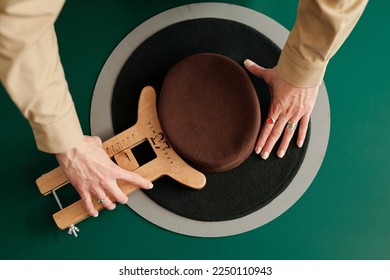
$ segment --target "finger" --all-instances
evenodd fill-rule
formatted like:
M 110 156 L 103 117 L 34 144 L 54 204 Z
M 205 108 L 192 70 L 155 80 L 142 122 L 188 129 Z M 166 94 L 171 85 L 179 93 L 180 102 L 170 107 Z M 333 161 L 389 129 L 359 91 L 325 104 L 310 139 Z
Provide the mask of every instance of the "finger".
M 310 114 L 307 114 L 303 116 L 300 121 L 298 135 L 297 141 L 297 145 L 300 149 L 302 147 L 305 140 L 308 127 L 310 118 Z
M 261 77 L 259 78 L 264 78 L 264 77 L 266 70 L 266 69 L 260 66 L 251 60 L 250 59 L 246 59 L 244 62 L 244 66 L 245 66 L 247 70 L 256 76 Z
M 110 189 L 109 188 L 110 196 L 112 201 L 115 201 L 122 204 L 126 204 L 128 202 L 128 198 L 119 187 L 115 181 L 112 185 Z
M 285 127 L 283 137 L 280 145 L 277 152 L 277 156 L 280 158 L 283 158 L 288 148 L 290 142 L 294 134 L 298 121 L 299 120 L 291 120 L 287 123 L 290 124 Z
M 118 174 L 117 179 L 121 179 L 131 183 L 138 187 L 145 189 L 151 189 L 154 187 L 153 186 L 152 182 L 133 172 L 128 171 L 118 167 Z
M 269 116 L 264 123 L 261 129 L 260 134 L 255 146 L 255 152 L 256 154 L 260 154 L 272 130 L 276 122 L 277 117 L 275 116 Z
M 82 201 L 83 206 L 84 208 L 90 216 L 97 217 L 99 213 L 98 212 L 93 205 L 91 197 L 89 193 L 85 193 L 87 194 L 80 194 Z
M 261 157 L 265 160 L 268 159 L 269 156 L 273 148 L 283 133 L 287 120 L 284 118 L 279 117 L 271 131 L 269 135 L 261 153 Z
M 99 191 L 101 190 L 97 191 L 96 196 L 98 203 L 103 205 L 106 209 L 110 210 L 114 210 L 116 208 L 116 204 L 110 199 L 104 191 Z

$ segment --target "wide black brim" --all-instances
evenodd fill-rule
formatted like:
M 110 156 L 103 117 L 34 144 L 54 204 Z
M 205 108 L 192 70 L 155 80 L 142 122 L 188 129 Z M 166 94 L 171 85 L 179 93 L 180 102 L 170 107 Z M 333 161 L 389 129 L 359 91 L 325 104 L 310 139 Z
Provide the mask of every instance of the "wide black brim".
M 116 81 L 112 101 L 112 116 L 114 131 L 117 134 L 136 123 L 138 99 L 142 88 L 147 85 L 153 86 L 158 93 L 166 74 L 171 67 L 180 60 L 193 54 L 206 52 L 222 54 L 234 60 L 240 64 L 248 57 L 263 66 L 269 68 L 276 65 L 280 54 L 280 48 L 257 30 L 241 23 L 223 19 L 206 18 L 185 21 L 177 23 L 161 30 L 142 43 L 127 60 Z M 156 181 L 154 189 L 144 192 L 150 198 L 163 207 L 175 213 L 188 218 L 205 221 L 223 221 L 242 217 L 262 208 L 286 189 L 298 171 L 304 158 L 309 141 L 310 131 L 308 131 L 307 138 L 302 148 L 296 148 L 296 134 L 284 158 L 279 160 L 274 151 L 266 161 L 262 160 L 258 155 L 252 154 L 244 163 L 232 170 L 214 174 L 206 174 L 207 184 L 203 190 L 198 191 L 187 188 L 169 178 L 162 178 Z M 266 120 L 269 104 L 268 86 L 260 79 L 251 75 L 251 79 L 256 90 L 261 106 L 262 120 Z

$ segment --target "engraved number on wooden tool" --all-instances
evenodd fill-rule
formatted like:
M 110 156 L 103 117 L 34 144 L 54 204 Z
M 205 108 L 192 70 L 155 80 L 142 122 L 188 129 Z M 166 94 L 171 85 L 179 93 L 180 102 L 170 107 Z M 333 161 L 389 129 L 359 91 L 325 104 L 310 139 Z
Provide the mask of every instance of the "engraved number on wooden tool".
M 170 148 L 170 146 L 167 140 L 164 140 L 165 138 L 164 134 L 161 132 L 159 133 L 158 133 L 156 137 L 152 137 L 150 138 L 153 144 L 156 149 L 162 149 L 164 151 L 169 148 Z
M 167 160 L 169 164 L 173 164 L 173 162 L 171 157 L 169 154 L 169 150 L 167 149 L 171 149 L 171 147 L 165 137 L 164 133 L 160 131 L 156 131 L 156 130 L 153 125 L 150 121 L 147 123 L 153 135 L 153 137 L 150 137 L 150 140 L 155 149 L 160 149 L 163 153 L 164 156 Z

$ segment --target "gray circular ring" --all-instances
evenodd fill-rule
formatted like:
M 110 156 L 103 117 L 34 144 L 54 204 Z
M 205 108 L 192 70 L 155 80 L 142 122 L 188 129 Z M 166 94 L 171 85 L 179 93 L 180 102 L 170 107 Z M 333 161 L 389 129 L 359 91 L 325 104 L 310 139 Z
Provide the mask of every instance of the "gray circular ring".
M 128 206 L 145 219 L 161 227 L 174 232 L 186 235 L 204 237 L 217 237 L 228 236 L 243 233 L 257 228 L 275 219 L 286 211 L 301 197 L 311 184 L 319 170 L 326 152 L 330 130 L 330 110 L 327 92 L 323 83 L 319 90 L 316 104 L 311 117 L 311 136 L 305 158 L 300 169 L 286 190 L 265 207 L 242 218 L 226 221 L 208 222 L 193 220 L 180 216 L 163 208 L 140 191 L 129 196 Z M 221 3 L 200 3 L 181 6 L 163 12 L 149 19 L 130 32 L 116 47 L 109 57 L 101 71 L 94 89 L 91 108 L 91 134 L 100 136 L 104 141 L 114 135 L 113 130 L 110 105 L 116 80 L 124 64 L 136 48 L 145 40 L 158 31 L 172 24 L 189 19 L 204 18 L 217 18 L 233 20 L 255 28 L 269 38 L 281 48 L 282 48 L 289 34 L 288 30 L 272 19 L 256 11 L 240 6 Z

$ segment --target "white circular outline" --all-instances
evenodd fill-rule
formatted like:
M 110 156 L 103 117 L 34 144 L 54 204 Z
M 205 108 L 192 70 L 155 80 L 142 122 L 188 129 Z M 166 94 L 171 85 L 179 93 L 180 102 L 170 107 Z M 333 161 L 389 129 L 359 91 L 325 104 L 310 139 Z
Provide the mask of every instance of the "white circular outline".
M 277 197 L 266 206 L 244 217 L 232 220 L 211 222 L 199 221 L 180 216 L 162 207 L 152 200 L 141 191 L 136 192 L 129 196 L 128 206 L 145 219 L 165 229 L 185 235 L 203 237 L 220 237 L 240 234 L 257 228 L 275 219 L 289 209 L 306 191 L 314 179 L 319 170 L 326 152 L 330 131 L 330 107 L 327 92 L 324 84 L 321 84 L 319 91 L 316 104 L 311 116 L 311 131 L 310 140 L 304 160 L 298 172 L 288 187 Z M 184 5 L 163 12 L 147 20 L 132 31 L 121 41 L 108 58 L 100 73 L 94 89 L 91 107 L 91 134 L 100 136 L 104 141 L 114 135 L 112 124 L 111 109 L 111 101 L 116 79 L 125 63 L 135 49 L 145 40 L 163 28 L 185 20 L 203 18 L 218 18 L 236 21 L 250 26 L 265 35 L 282 49 L 288 36 L 289 31 L 277 22 L 257 11 L 241 6 L 230 4 L 210 2 Z

